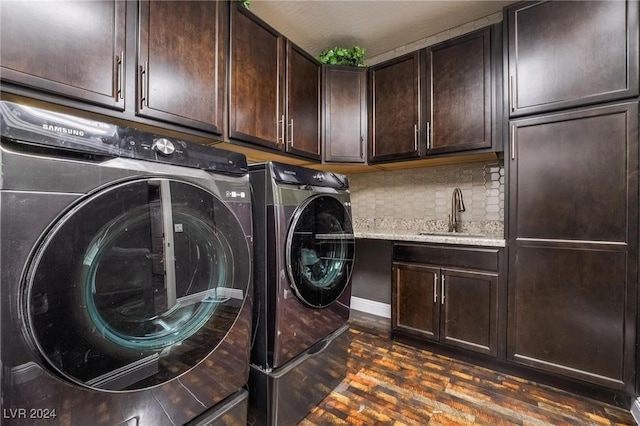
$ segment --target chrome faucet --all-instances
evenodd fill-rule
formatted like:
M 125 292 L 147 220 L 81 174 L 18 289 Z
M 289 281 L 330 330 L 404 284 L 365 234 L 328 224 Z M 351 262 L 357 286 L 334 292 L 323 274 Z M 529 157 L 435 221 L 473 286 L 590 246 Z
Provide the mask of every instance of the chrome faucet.
M 461 190 L 457 186 L 453 191 L 452 195 L 451 208 L 451 213 L 449 216 L 448 232 L 457 232 L 458 230 L 459 221 L 457 218 L 457 212 L 464 212 L 465 210 L 462 194 Z

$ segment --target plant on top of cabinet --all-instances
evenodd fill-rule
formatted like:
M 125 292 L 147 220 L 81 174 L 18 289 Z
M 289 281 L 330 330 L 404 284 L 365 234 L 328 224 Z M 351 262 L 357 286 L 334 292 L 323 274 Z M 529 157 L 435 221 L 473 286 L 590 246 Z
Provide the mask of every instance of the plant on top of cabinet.
M 336 47 L 323 50 L 318 57 L 318 61 L 322 64 L 333 65 L 341 65 L 361 67 L 365 67 L 364 60 L 365 49 L 358 46 L 355 46 L 351 48 L 344 48 Z

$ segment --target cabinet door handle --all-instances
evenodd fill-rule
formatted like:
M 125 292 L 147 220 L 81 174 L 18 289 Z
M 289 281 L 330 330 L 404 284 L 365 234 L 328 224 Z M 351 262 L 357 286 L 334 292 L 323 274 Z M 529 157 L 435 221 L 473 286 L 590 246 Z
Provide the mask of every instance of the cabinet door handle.
M 145 61 L 140 73 L 141 85 L 141 91 L 142 89 L 141 98 L 141 108 L 148 106 L 148 61 Z
M 364 150 L 363 146 L 364 142 L 364 137 L 361 133 L 360 138 L 360 159 L 363 159 L 364 155 Z
M 444 305 L 445 303 L 445 276 L 443 272 L 441 275 L 441 304 Z
M 290 128 L 290 138 L 289 143 L 292 148 L 294 145 L 294 128 L 293 119 L 291 119 L 290 122 L 289 126 Z
M 509 81 L 509 100 L 510 108 L 512 112 L 515 111 L 515 89 L 516 91 L 515 76 L 511 74 Z
M 511 159 L 514 160 L 515 160 L 515 151 L 516 127 L 515 125 L 511 125 Z
M 285 132 L 285 120 L 284 113 L 281 117 L 281 119 L 276 121 L 276 143 L 278 146 L 281 142 L 282 139 L 282 144 L 284 144 L 285 138 L 284 134 Z M 278 129 L 280 132 L 280 134 L 278 134 Z
M 434 304 L 437 303 L 437 295 L 438 279 L 438 275 L 436 272 L 434 275 L 434 281 L 433 290 L 434 288 L 433 295 L 433 300 Z
M 426 141 L 427 149 L 431 149 L 431 131 L 430 122 L 426 122 Z
M 123 90 L 123 85 L 124 55 L 124 51 L 121 51 L 118 61 L 117 66 L 118 64 L 117 71 L 118 75 L 117 77 L 116 100 L 120 100 L 124 99 Z
M 414 124 L 414 150 L 417 151 L 418 151 L 418 128 L 417 124 Z

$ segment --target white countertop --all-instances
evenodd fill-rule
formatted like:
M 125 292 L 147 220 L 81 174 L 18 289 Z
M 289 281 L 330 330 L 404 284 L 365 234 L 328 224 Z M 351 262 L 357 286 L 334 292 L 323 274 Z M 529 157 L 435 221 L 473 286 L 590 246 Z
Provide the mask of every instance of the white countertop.
M 434 243 L 447 244 L 480 246 L 501 247 L 505 247 L 505 239 L 497 236 L 486 236 L 477 234 L 453 233 L 441 233 L 421 234 L 415 231 L 392 230 L 382 229 L 368 229 L 364 230 L 355 230 L 354 233 L 356 239 L 372 239 Z

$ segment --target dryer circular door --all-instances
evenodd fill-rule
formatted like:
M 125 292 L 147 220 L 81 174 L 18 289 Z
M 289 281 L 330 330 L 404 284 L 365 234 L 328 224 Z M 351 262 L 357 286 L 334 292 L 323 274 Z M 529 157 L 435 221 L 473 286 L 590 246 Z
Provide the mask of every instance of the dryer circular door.
M 86 197 L 60 218 L 45 236 L 33 258 L 26 276 L 21 301 L 32 342 L 57 374 L 78 384 L 95 389 L 121 391 L 146 388 L 166 382 L 180 375 L 205 359 L 223 339 L 238 317 L 250 289 L 250 249 L 239 220 L 229 208 L 211 192 L 187 182 L 163 178 L 149 178 L 125 182 L 106 188 Z
M 335 197 L 328 195 L 317 195 L 307 199 L 293 214 L 286 241 L 286 264 L 291 286 L 298 298 L 308 305 L 317 308 L 326 307 L 337 300 L 349 284 L 354 258 L 354 238 L 350 214 L 342 203 Z

